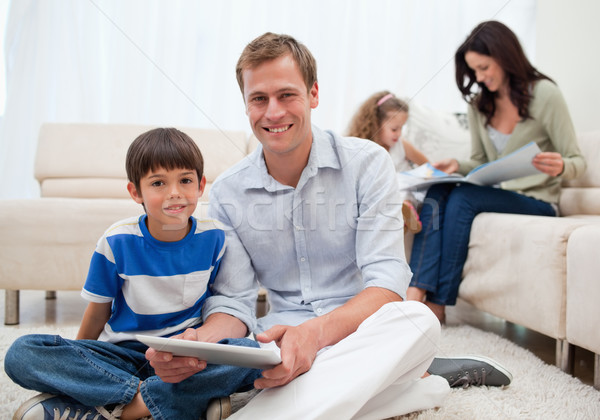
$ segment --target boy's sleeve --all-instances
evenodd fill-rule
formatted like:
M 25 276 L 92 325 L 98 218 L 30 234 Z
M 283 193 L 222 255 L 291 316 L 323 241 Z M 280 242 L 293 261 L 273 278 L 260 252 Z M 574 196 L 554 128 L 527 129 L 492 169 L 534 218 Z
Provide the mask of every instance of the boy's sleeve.
M 111 302 L 116 296 L 122 285 L 122 280 L 118 275 L 116 266 L 112 252 L 108 243 L 104 237 L 99 242 L 92 257 L 86 281 L 81 294 L 83 298 L 91 302 L 102 303 Z

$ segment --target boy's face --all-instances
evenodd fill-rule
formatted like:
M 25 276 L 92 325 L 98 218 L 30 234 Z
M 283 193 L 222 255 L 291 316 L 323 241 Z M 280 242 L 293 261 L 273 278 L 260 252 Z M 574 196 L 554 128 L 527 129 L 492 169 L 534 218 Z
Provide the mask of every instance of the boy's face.
M 138 203 L 144 205 L 148 217 L 147 220 L 149 232 L 155 239 L 167 242 L 177 241 L 183 238 L 188 232 L 189 217 L 194 213 L 205 186 L 206 178 L 199 179 L 196 170 L 182 169 L 167 170 L 160 168 L 155 171 L 148 172 L 140 181 L 139 191 L 132 182 L 128 182 L 128 190 L 132 198 Z
M 265 155 L 285 155 L 293 152 L 298 148 L 309 149 L 312 142 L 311 121 L 310 115 L 312 109 L 318 105 L 318 87 L 317 82 L 308 90 L 299 68 L 292 56 L 288 54 L 261 64 L 254 68 L 244 70 L 242 74 L 244 82 L 244 99 L 246 106 L 246 110 L 253 132 L 262 144 Z

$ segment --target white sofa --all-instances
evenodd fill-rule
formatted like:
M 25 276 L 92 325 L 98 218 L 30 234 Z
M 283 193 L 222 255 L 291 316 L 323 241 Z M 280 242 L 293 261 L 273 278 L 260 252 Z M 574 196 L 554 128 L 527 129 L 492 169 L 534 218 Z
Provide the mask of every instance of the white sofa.
M 600 319 L 600 205 L 600 137 L 600 131 L 578 134 L 579 145 L 589 165 L 586 173 L 578 179 L 564 182 L 559 205 L 561 214 L 560 218 L 487 213 L 480 214 L 475 219 L 471 231 L 468 256 L 463 272 L 463 279 L 459 289 L 459 297 L 478 309 L 556 339 L 556 365 L 568 372 L 572 372 L 573 344 L 596 353 L 595 384 L 600 390 L 600 337 L 595 326 L 596 320 Z M 432 110 L 411 102 L 410 115 L 405 132 L 406 137 L 433 161 L 447 157 L 468 158 L 470 146 L 469 131 L 458 116 Z M 407 254 L 411 254 L 412 236 L 406 235 Z
M 563 217 L 557 218 L 484 213 L 475 218 L 471 235 L 469 252 L 458 296 L 481 310 L 557 339 L 557 366 L 570 371 L 571 343 L 600 354 L 600 342 L 595 323 L 599 319 L 600 279 L 600 169 L 594 164 L 600 160 L 600 131 L 580 136 L 580 146 L 588 161 L 588 172 L 580 179 L 565 183 L 560 205 Z M 106 228 L 116 220 L 141 213 L 142 209 L 127 196 L 124 163 L 126 150 L 131 141 L 151 126 L 88 124 L 45 124 L 41 130 L 34 174 L 40 183 L 42 198 L 26 200 L 3 200 L 0 204 L 0 287 L 6 290 L 5 324 L 17 324 L 19 320 L 18 290 L 79 290 L 83 284 L 96 242 Z M 255 138 L 248 140 L 244 132 L 181 128 L 197 141 L 205 158 L 207 189 L 218 174 L 245 156 L 256 144 Z M 198 211 L 201 216 L 206 208 L 204 201 Z
M 567 340 L 568 332 L 574 325 L 567 322 L 568 299 L 575 307 L 583 297 L 569 288 L 570 284 L 579 282 L 579 273 L 598 266 L 597 260 L 590 258 L 573 258 L 569 253 L 594 244 L 594 233 L 586 234 L 587 244 L 577 232 L 593 232 L 592 228 L 600 226 L 600 169 L 595 163 L 600 161 L 600 131 L 579 135 L 579 145 L 588 163 L 588 169 L 582 178 L 564 183 L 559 205 L 561 217 L 546 217 L 506 214 L 482 213 L 475 218 L 471 232 L 468 255 L 463 272 L 463 277 L 458 296 L 477 308 L 506 320 L 557 339 L 556 365 L 567 372 L 572 370 L 572 349 Z M 594 320 L 588 319 L 587 329 L 589 334 L 598 335 L 590 328 Z M 597 274 L 595 287 L 600 288 L 600 278 Z M 600 346 L 589 349 L 600 354 Z M 579 244 L 570 247 L 572 237 Z
M 143 213 L 143 209 L 130 198 L 126 188 L 125 156 L 129 144 L 141 133 L 154 127 L 138 125 L 72 124 L 46 124 L 41 127 L 35 164 L 35 177 L 40 182 L 41 198 L 4 200 L 0 203 L 0 289 L 6 289 L 5 324 L 19 324 L 19 290 L 80 290 L 86 277 L 90 259 L 98 239 L 111 224 L 123 218 Z M 180 128 L 198 143 L 205 161 L 206 189 L 196 213 L 200 215 L 204 214 L 211 184 L 218 175 L 247 154 L 247 134 L 242 131 L 227 131 Z

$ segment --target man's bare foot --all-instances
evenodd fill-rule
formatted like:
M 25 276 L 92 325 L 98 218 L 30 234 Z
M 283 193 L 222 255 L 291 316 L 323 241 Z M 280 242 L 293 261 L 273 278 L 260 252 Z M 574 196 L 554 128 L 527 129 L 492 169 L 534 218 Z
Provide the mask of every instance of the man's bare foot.
M 424 301 L 425 305 L 429 307 L 429 308 L 436 316 L 440 322 L 441 324 L 445 324 L 445 305 L 436 304 L 429 301 Z
M 414 301 L 425 302 L 426 290 L 415 287 L 408 287 L 407 292 L 407 300 Z

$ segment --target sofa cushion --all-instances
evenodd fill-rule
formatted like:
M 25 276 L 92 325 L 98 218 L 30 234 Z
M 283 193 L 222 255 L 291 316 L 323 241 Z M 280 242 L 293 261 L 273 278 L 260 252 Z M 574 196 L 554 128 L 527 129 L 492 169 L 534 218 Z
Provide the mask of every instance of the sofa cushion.
M 563 181 L 559 205 L 561 216 L 568 216 L 582 214 L 592 215 L 599 214 L 600 204 L 600 167 L 596 164 L 600 159 L 600 131 L 579 133 L 578 140 L 581 151 L 585 158 L 587 163 L 587 168 L 585 173 L 576 179 Z
M 131 199 L 84 199 L 62 198 L 42 198 L 40 199 L 25 199 L 3 200 L 0 222 L 0 253 L 2 260 L 0 267 L 0 288 L 10 289 L 63 290 L 79 290 L 85 281 L 91 257 L 97 242 L 107 228 L 119 220 L 143 213 L 143 208 Z
M 48 123 L 41 126 L 35 165 L 35 175 L 40 183 L 42 197 L 120 198 L 129 198 L 126 187 L 125 156 L 130 143 L 142 133 L 155 127 L 148 125 L 111 124 L 60 124 Z M 205 175 L 209 186 L 218 175 L 244 157 L 246 153 L 247 141 L 245 131 L 226 131 L 192 128 L 179 128 L 194 139 L 202 152 L 205 163 Z
M 559 205 L 561 216 L 588 215 L 597 215 L 600 211 L 600 188 L 584 187 L 562 187 Z
M 0 288 L 10 289 L 59 290 L 80 290 L 86 278 L 90 260 L 97 242 L 105 231 L 115 222 L 129 217 L 143 214 L 144 208 L 130 199 L 51 198 L 3 200 L 0 221 L 0 253 L 2 260 L 0 267 Z M 206 217 L 207 203 L 201 203 L 193 215 L 200 218 Z
M 580 149 L 587 162 L 587 167 L 586 171 L 582 176 L 572 180 L 567 180 L 563 181 L 563 187 L 578 187 L 583 188 L 596 187 L 600 187 L 600 166 L 596 163 L 600 161 L 600 130 L 597 131 L 578 133 L 578 141 Z M 596 214 L 598 214 L 598 208 L 596 208 Z
M 600 334 L 590 333 L 600 317 L 600 278 L 598 274 L 600 270 L 600 260 L 597 255 L 600 248 L 600 223 L 599 225 L 582 227 L 577 229 L 571 234 L 567 247 L 567 307 L 566 322 L 567 340 L 571 343 L 596 353 L 600 354 Z
M 402 133 L 407 140 L 424 153 L 427 158 L 433 162 L 446 158 L 469 159 L 471 144 L 470 139 L 470 133 L 466 125 L 466 119 L 461 119 L 459 115 L 432 109 L 409 100 L 409 117 Z
M 463 272 L 463 279 L 459 291 L 459 296 L 479 309 L 557 339 L 564 339 L 566 334 L 565 320 L 566 312 L 565 288 L 567 241 L 574 230 L 582 226 L 600 223 L 600 216 L 592 217 L 548 217 L 510 214 L 482 213 L 475 218 L 471 231 L 468 255 Z

